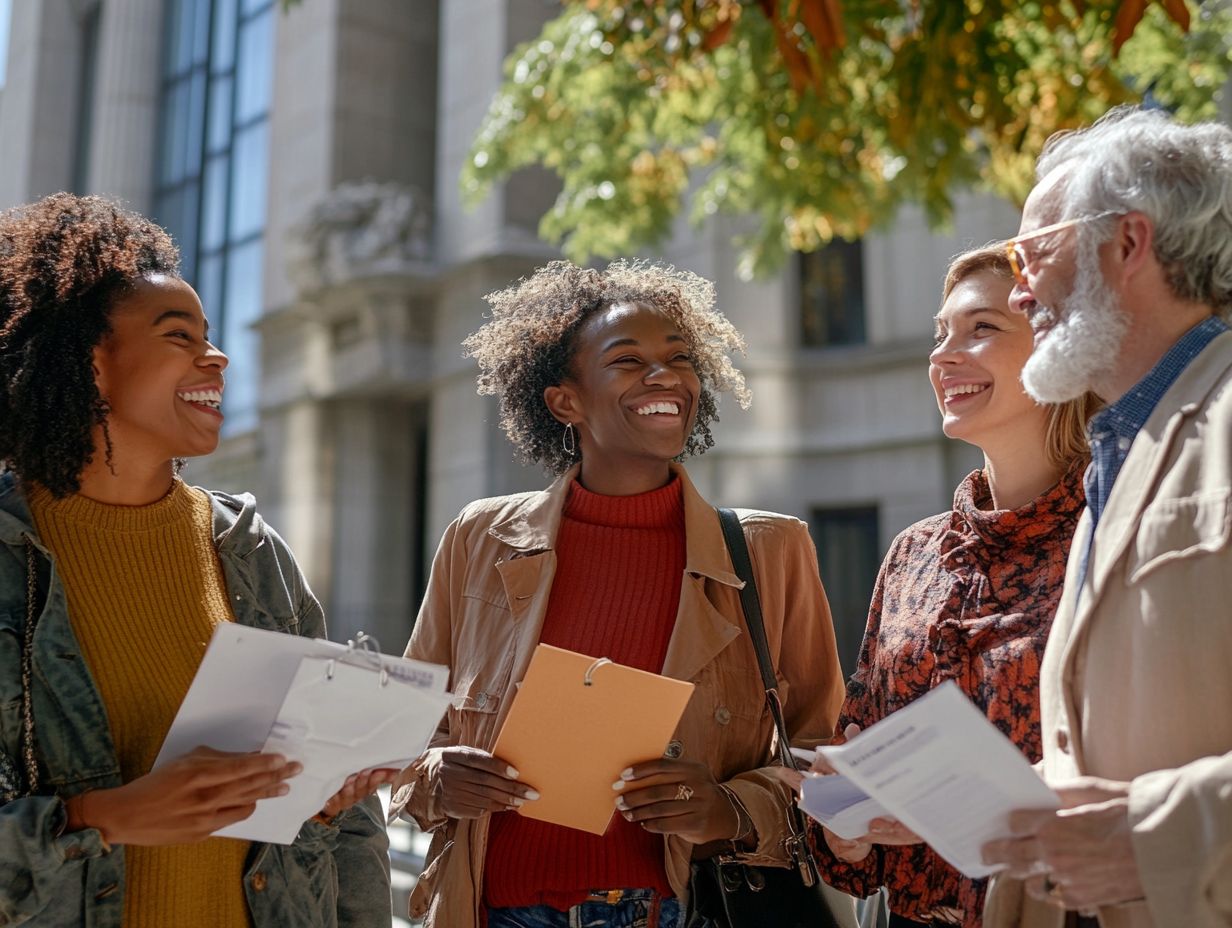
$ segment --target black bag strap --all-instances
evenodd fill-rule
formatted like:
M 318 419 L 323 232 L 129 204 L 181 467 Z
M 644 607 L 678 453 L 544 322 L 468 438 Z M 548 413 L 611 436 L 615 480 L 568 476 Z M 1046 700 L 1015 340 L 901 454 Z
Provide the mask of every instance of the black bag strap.
M 790 751 L 790 742 L 777 689 L 777 681 L 766 636 L 762 610 L 746 539 L 738 516 L 733 509 L 719 508 L 718 512 L 723 533 L 737 576 L 744 582 L 740 595 L 745 621 L 757 658 L 768 705 L 776 727 L 779 759 L 783 766 L 794 768 L 795 764 Z

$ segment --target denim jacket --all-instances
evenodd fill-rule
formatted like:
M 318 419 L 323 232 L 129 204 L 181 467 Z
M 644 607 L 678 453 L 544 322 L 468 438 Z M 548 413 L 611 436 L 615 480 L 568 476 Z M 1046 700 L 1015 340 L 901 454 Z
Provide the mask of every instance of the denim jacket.
M 35 545 L 44 605 L 34 636 L 32 694 L 41 785 L 38 795 L 0 804 L 0 925 L 121 927 L 124 908 L 124 847 L 107 848 L 96 829 L 67 832 L 64 799 L 88 789 L 118 787 L 122 782 L 105 708 L 76 641 L 68 615 L 65 592 L 52 559 L 35 532 L 25 499 L 13 474 L 0 475 L 0 765 L 22 772 L 20 648 L 26 613 L 26 538 Z M 369 797 L 328 824 L 307 821 L 291 846 L 253 843 L 245 868 L 245 892 L 254 927 L 345 928 L 389 925 L 391 908 L 387 839 L 376 798 Z M 212 493 L 215 543 L 237 623 L 306 636 L 325 636 L 323 613 L 282 539 L 257 515 L 252 497 Z

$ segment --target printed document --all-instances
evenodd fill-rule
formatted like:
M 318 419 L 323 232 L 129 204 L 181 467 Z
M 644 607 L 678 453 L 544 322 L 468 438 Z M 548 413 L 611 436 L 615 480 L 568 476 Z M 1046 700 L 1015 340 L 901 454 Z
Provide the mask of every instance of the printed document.
M 977 709 L 951 680 L 865 730 L 845 744 L 817 749 L 837 772 L 918 835 L 955 868 L 975 879 L 999 869 L 982 864 L 980 848 L 990 840 L 1008 837 L 1008 812 L 1022 808 L 1059 808 L 1059 798 L 1032 769 L 1024 755 Z
M 259 801 L 251 817 L 214 833 L 219 836 L 283 844 L 291 844 L 305 821 L 317 813 L 352 773 L 375 767 L 403 768 L 423 751 L 450 701 L 447 669 L 320 640 L 228 623 L 217 625 L 201 664 L 153 766 L 160 767 L 203 745 L 222 751 L 280 753 L 303 764 L 303 772 L 287 781 L 288 794 Z

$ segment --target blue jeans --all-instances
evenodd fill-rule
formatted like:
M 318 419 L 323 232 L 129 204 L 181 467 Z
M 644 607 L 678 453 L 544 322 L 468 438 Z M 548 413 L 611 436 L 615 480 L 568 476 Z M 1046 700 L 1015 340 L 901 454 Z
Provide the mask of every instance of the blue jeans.
M 562 911 L 546 905 L 510 908 L 488 908 L 487 928 L 684 928 L 684 914 L 676 898 L 663 898 L 651 889 L 623 890 L 618 901 L 611 903 L 601 897 L 574 906 L 567 911 Z M 610 894 L 600 892 L 593 895 L 600 897 Z

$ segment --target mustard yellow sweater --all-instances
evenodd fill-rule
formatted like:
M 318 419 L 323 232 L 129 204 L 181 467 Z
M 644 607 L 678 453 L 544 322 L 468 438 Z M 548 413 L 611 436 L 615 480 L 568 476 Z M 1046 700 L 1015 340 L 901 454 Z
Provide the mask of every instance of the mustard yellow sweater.
M 177 479 L 167 497 L 149 506 L 110 506 L 76 495 L 58 501 L 39 487 L 31 492 L 30 507 L 40 537 L 53 554 L 67 596 L 68 612 L 85 660 L 101 693 L 124 782 L 148 773 L 200 663 L 215 624 L 234 620 L 213 543 L 211 505 L 208 497 Z M 242 881 L 248 842 L 213 837 L 201 843 L 160 847 L 125 846 L 125 928 L 247 928 L 250 924 Z

